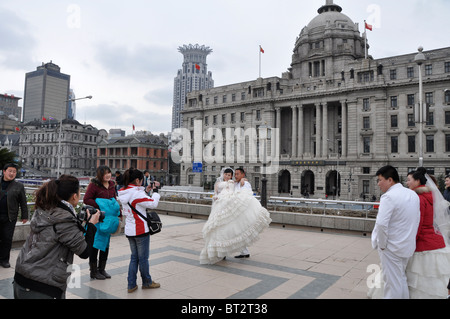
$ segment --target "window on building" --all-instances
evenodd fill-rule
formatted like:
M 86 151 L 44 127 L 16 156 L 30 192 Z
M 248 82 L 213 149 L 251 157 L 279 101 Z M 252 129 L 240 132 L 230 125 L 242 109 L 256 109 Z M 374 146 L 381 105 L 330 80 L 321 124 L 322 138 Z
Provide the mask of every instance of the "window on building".
M 258 110 L 256 112 L 256 120 L 260 121 L 261 119 L 261 112 L 262 111 Z
M 450 111 L 446 111 L 445 114 L 445 123 L 446 125 L 450 125 Z
M 410 106 L 414 106 L 415 102 L 415 95 L 413 94 L 408 94 L 407 97 L 407 105 Z
M 390 98 L 390 102 L 391 108 L 397 108 L 398 106 L 398 97 L 396 96 L 391 96 Z
M 428 104 L 433 105 L 434 103 L 434 94 L 432 92 L 429 92 L 425 93 L 425 102 Z
M 415 153 L 416 151 L 416 147 L 415 136 L 408 136 L 408 152 L 411 153 Z
M 434 124 L 434 112 L 430 112 L 430 110 L 427 114 L 426 123 L 426 125 L 433 126 Z
M 363 142 L 363 152 L 366 154 L 370 154 L 370 137 L 364 137 Z
M 445 62 L 445 73 L 450 73 L 450 62 Z
M 241 122 L 245 122 L 245 112 L 241 112 L 240 115 L 240 120 Z
M 429 65 L 425 65 L 425 75 L 428 76 L 433 74 L 433 67 L 430 63 Z
M 450 90 L 446 90 L 445 93 L 445 103 L 450 104 Z
M 391 115 L 391 128 L 398 128 L 398 115 Z
M 450 152 L 450 135 L 448 134 L 446 135 L 445 136 L 445 145 L 446 149 L 445 150 L 446 152 Z
M 415 125 L 415 118 L 414 114 L 408 114 L 408 127 L 414 127 Z
M 395 69 L 391 69 L 390 72 L 390 80 L 396 80 L 397 78 L 397 70 Z
M 391 153 L 398 153 L 398 136 L 391 136 Z
M 426 152 L 432 153 L 433 151 L 434 153 L 434 135 L 427 135 L 426 138 Z
M 363 183 L 363 188 L 362 193 L 365 194 L 370 194 L 370 180 L 364 180 L 362 181 Z
M 370 99 L 366 98 L 364 99 L 363 100 L 363 111 L 370 111 Z
M 363 128 L 366 129 L 370 129 L 370 117 L 364 117 L 363 120 Z
M 407 78 L 414 78 L 414 67 L 408 67 L 407 70 Z

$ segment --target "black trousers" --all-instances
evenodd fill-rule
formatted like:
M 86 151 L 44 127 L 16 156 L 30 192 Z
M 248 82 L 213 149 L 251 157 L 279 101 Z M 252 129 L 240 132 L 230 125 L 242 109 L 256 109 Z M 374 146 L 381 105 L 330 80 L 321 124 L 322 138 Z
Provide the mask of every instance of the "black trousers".
M 90 263 L 97 263 L 97 255 L 100 262 L 102 261 L 106 262 L 108 258 L 109 250 L 109 248 L 108 248 L 104 251 L 102 251 L 98 249 L 92 247 L 91 253 L 89 259 Z
M 3 219 L 4 215 L 0 220 L 0 261 L 4 261 L 9 262 L 10 256 L 10 252 L 11 250 L 13 237 L 16 223 L 16 220 L 15 220 L 11 222 L 7 217 Z

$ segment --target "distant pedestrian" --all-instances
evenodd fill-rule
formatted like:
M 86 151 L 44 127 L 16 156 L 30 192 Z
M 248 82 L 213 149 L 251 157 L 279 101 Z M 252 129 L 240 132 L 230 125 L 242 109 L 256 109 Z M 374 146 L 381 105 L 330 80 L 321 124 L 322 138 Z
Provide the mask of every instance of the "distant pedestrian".
M 23 185 L 15 180 L 17 172 L 17 165 L 12 163 L 5 165 L 3 169 L 3 175 L 1 179 L 0 204 L 0 265 L 5 268 L 10 268 L 10 263 L 9 262 L 14 232 L 19 213 L 19 207 L 21 211 L 21 220 L 24 225 L 28 220 L 28 210 L 25 190 Z
M 409 294 L 406 273 L 406 268 L 409 260 L 415 251 L 416 247 L 416 236 L 420 220 L 420 201 L 418 196 L 415 192 L 404 187 L 399 182 L 400 178 L 396 169 L 391 166 L 385 166 L 379 170 L 376 174 L 378 178 L 378 185 L 383 194 L 381 197 L 380 205 L 374 229 L 372 233 L 372 244 L 373 248 L 378 250 L 382 266 L 382 272 L 384 284 L 384 299 L 409 299 Z

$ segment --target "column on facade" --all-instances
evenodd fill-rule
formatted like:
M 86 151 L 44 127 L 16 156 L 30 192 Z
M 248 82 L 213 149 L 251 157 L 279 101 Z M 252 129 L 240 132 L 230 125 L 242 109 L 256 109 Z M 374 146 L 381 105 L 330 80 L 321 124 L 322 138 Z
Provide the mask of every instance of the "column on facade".
M 292 158 L 296 158 L 297 156 L 297 106 L 293 106 L 291 107 L 292 109 L 292 152 L 291 156 Z
M 329 142 L 328 139 L 328 104 L 326 101 L 323 105 L 323 118 L 322 127 L 323 131 L 322 148 L 323 146 L 322 156 L 326 158 L 328 157 Z
M 275 137 L 277 140 L 278 145 L 281 145 L 281 108 L 276 108 L 276 126 L 277 130 L 276 131 L 278 135 Z
M 341 105 L 342 109 L 341 114 L 342 119 L 341 124 L 341 128 L 342 132 L 341 135 L 342 139 L 341 143 L 342 147 L 342 157 L 347 157 L 347 143 L 348 139 L 347 130 L 348 122 L 347 107 L 346 102 L 344 99 L 342 102 L 341 100 Z
M 316 157 L 318 157 L 318 158 L 322 156 L 321 154 L 322 146 L 321 148 L 322 134 L 322 126 L 321 105 L 322 104 L 319 103 L 315 104 L 316 108 Z
M 299 158 L 303 158 L 304 150 L 304 109 L 303 105 L 300 105 L 298 111 L 299 111 L 298 118 L 299 116 L 298 123 L 298 156 Z

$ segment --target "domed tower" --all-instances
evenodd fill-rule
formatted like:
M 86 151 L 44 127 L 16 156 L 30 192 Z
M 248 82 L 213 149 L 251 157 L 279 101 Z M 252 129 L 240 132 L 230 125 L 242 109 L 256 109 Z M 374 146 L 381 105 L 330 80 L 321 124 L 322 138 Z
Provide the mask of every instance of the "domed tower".
M 314 78 L 321 79 L 332 79 L 334 75 L 339 73 L 344 69 L 346 62 L 365 58 L 364 40 L 359 31 L 359 24 L 354 22 L 346 15 L 342 13 L 342 8 L 338 5 L 334 4 L 332 0 L 326 0 L 326 4 L 317 10 L 319 15 L 312 20 L 301 32 L 296 42 L 291 67 L 292 77 L 304 81 Z

